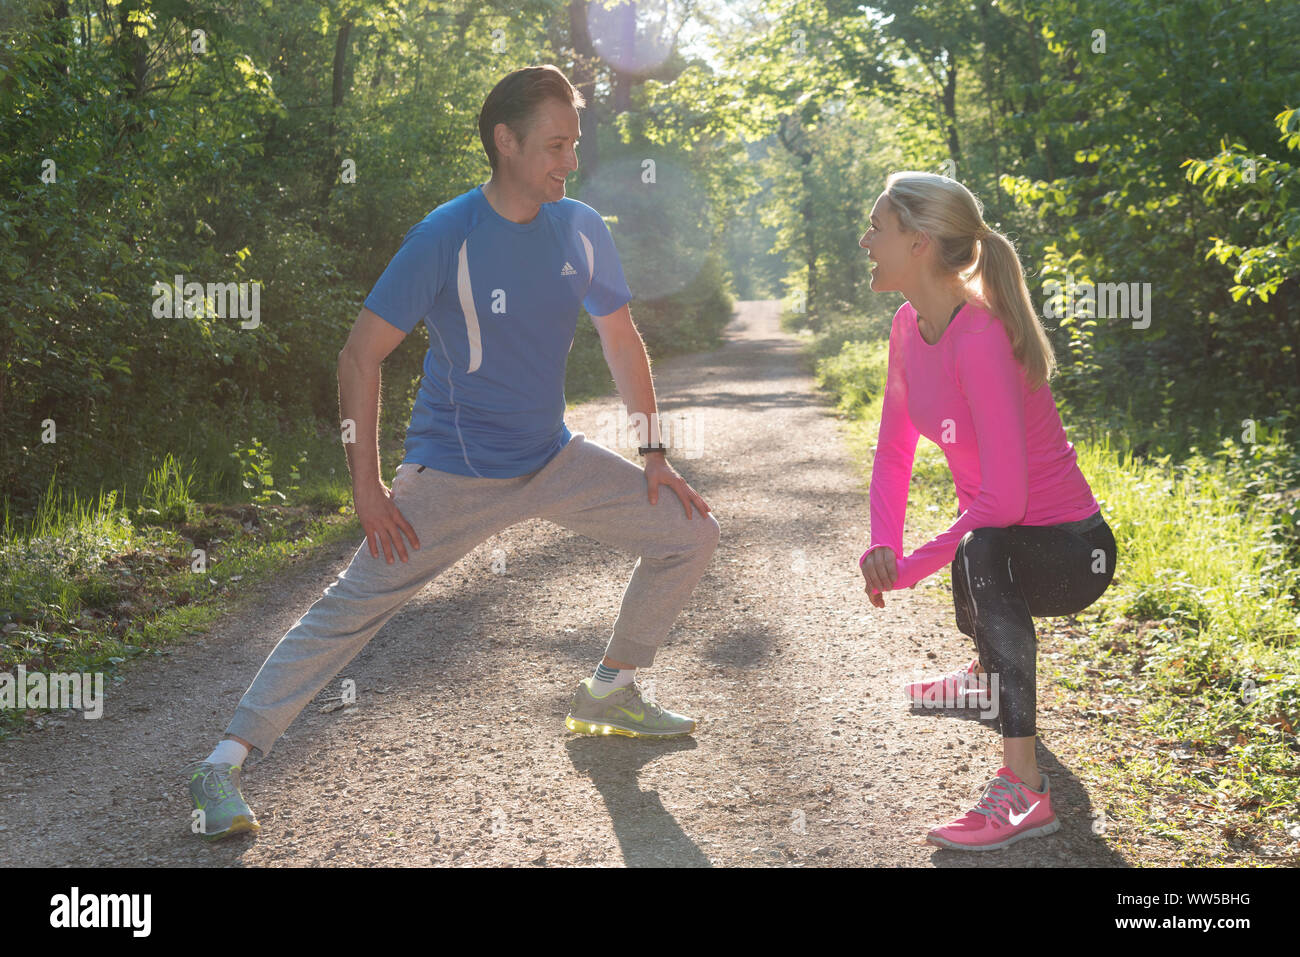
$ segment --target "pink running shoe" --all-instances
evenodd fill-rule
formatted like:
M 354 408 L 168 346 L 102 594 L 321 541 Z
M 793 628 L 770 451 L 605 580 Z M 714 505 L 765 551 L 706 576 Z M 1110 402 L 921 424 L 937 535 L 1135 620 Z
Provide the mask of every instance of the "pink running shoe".
M 1029 789 L 1008 767 L 999 768 L 997 777 L 986 786 L 982 797 L 973 809 L 948 825 L 932 829 L 927 836 L 928 843 L 952 849 L 985 851 L 1004 848 L 1024 838 L 1047 835 L 1060 829 L 1060 825 L 1051 808 L 1049 777 L 1043 772 L 1042 793 Z
M 933 708 L 957 708 L 980 707 L 985 703 L 980 699 L 981 690 L 987 695 L 987 683 L 980 680 L 982 676 L 976 673 L 979 662 L 976 658 L 963 670 L 938 678 L 909 683 L 904 687 L 904 694 L 913 706 Z

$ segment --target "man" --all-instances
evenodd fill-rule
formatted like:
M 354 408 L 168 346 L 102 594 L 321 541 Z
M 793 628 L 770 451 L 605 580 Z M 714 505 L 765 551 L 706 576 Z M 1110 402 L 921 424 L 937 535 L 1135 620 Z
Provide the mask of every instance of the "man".
M 479 118 L 479 132 L 493 172 L 488 182 L 440 206 L 412 228 L 368 297 L 339 358 L 341 415 L 355 423 L 357 442 L 347 446 L 357 513 L 367 536 L 345 572 L 279 642 L 245 693 L 223 739 L 208 758 L 191 768 L 190 789 L 200 830 L 209 840 L 260 828 L 239 787 L 242 762 L 252 749 L 265 755 L 290 723 L 405 601 L 488 537 L 527 518 L 540 517 L 639 556 L 603 659 L 574 694 L 565 726 L 578 733 L 660 738 L 690 734 L 697 722 L 643 699 L 635 669 L 649 665 L 711 558 L 721 531 L 708 506 L 668 463 L 659 441 L 642 435 L 644 470 L 564 425 L 563 375 L 581 304 L 592 315 L 608 365 L 628 412 L 655 422 L 656 403 L 647 354 L 626 305 L 632 299 L 609 231 L 595 210 L 565 196 L 565 177 L 575 169 L 583 97 L 554 66 L 514 70 L 489 93 Z M 377 434 L 380 363 L 421 320 L 429 327 L 430 347 L 407 435 L 405 459 L 388 489 L 380 480 Z

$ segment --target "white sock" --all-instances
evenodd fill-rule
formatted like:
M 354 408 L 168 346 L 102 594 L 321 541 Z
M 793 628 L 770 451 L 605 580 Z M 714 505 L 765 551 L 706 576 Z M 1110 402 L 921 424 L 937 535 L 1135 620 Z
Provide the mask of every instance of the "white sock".
M 249 749 L 233 739 L 223 739 L 216 747 L 210 756 L 206 759 L 206 763 L 213 764 L 229 764 L 233 766 L 240 766 L 249 753 Z
M 591 692 L 596 697 L 602 697 L 616 689 L 632 684 L 636 672 L 636 668 L 626 669 L 616 669 L 600 663 L 591 681 Z

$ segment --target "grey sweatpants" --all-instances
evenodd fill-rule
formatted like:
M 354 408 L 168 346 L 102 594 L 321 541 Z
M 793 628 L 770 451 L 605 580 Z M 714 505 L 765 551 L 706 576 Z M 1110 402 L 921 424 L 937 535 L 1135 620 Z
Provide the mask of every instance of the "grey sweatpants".
M 605 655 L 617 661 L 648 667 L 712 557 L 721 533 L 716 519 L 693 508 L 690 521 L 678 496 L 664 485 L 659 488 L 657 505 L 649 504 L 644 469 L 575 432 L 564 448 L 540 470 L 520 477 L 500 479 L 463 476 L 403 462 L 390 485 L 394 502 L 417 534 L 421 547 L 417 550 L 403 537 L 409 561 L 372 557 L 364 540 L 347 568 L 276 645 L 241 700 L 226 733 L 247 740 L 263 756 L 318 692 L 331 681 L 405 602 L 483 541 L 513 524 L 531 518 L 543 518 L 637 557 Z

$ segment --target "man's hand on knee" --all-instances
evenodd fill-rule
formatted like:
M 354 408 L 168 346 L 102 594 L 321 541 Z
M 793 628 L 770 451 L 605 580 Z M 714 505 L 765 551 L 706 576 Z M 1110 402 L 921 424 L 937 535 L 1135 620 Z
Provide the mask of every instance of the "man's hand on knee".
M 692 506 L 698 511 L 701 517 L 707 515 L 712 509 L 668 463 L 662 453 L 651 453 L 646 456 L 645 472 L 650 504 L 657 505 L 659 486 L 664 485 L 672 489 L 681 501 L 688 519 L 693 518 Z
M 414 549 L 419 549 L 420 545 L 414 529 L 401 513 L 393 500 L 391 490 L 380 482 L 354 489 L 354 499 L 357 514 L 365 531 L 372 557 L 378 558 L 381 546 L 388 563 L 392 564 L 394 550 L 404 563 L 409 560 L 401 535 L 404 533 Z

